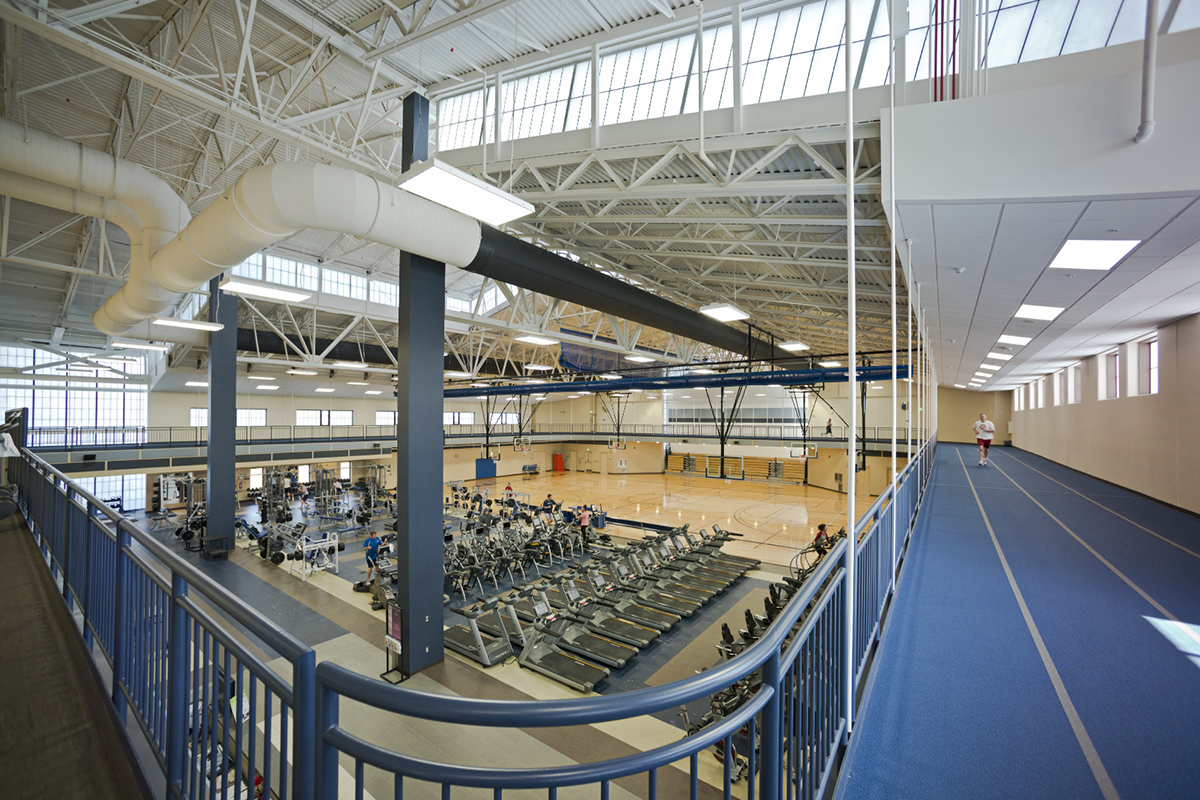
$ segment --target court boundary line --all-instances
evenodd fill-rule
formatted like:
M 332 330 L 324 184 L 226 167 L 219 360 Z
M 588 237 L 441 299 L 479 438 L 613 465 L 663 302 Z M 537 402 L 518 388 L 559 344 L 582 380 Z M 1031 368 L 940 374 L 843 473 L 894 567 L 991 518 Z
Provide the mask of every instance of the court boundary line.
M 1082 751 L 1103 796 L 1109 800 L 1119 800 L 1120 796 L 1105 767 L 1072 701 L 1017 583 L 965 464 L 960 451 L 957 447 L 955 453 L 959 460 L 1007 579 L 1052 685 Z
M 1006 457 L 1054 482 L 1123 520 L 1175 547 L 1199 559 L 1200 554 L 1193 551 L 1144 526 L 1095 500 L 1070 486 L 1056 479 L 1009 453 L 1005 453 Z

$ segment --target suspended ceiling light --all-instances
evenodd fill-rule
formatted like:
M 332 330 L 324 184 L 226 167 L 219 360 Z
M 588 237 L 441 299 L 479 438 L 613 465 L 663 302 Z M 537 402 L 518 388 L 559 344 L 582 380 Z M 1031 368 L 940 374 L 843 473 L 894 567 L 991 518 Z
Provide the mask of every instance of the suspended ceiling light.
M 1026 304 L 1022 304 L 1015 315 L 1015 318 L 1035 320 L 1048 321 L 1055 319 L 1065 308 Z
M 264 381 L 274 381 L 278 379 L 276 377 L 270 376 L 252 374 L 248 376 L 251 380 Z
M 258 384 L 255 388 L 262 390 L 272 391 L 281 388 L 277 385 L 269 384 Z
M 980 365 L 979 370 L 989 370 L 994 371 L 1000 369 L 1002 365 L 998 365 L 990 364 L 985 362 Z
M 841 366 L 841 362 L 837 361 L 822 361 L 818 362 L 821 367 L 830 368 L 835 368 Z
M 336 361 L 332 363 L 332 367 L 339 368 L 360 369 L 369 367 L 368 365 L 362 362 L 350 361 Z
M 525 366 L 527 370 L 538 371 L 551 371 L 555 368 L 551 365 L 537 364 L 526 364 Z
M 111 343 L 113 347 L 125 349 L 134 349 L 158 352 L 166 352 L 170 349 L 165 345 L 159 345 L 146 342 L 128 341 L 115 341 Z
M 331 393 L 335 391 L 335 388 L 324 387 L 320 387 L 315 390 L 316 392 L 321 393 Z
M 199 381 L 187 381 L 184 385 L 188 387 L 201 388 L 205 388 L 209 386 L 209 382 Z
M 514 338 L 517 341 L 542 346 L 546 346 L 558 344 L 558 340 L 548 338 L 544 336 L 536 335 L 532 335 L 532 334 Z
M 613 380 L 620 379 L 623 377 L 618 374 L 602 374 L 597 377 L 603 380 Z
M 995 352 L 989 352 L 986 358 L 1002 361 L 1007 361 L 1012 359 L 1014 357 L 1012 355 L 1002 354 Z
M 1061 269 L 1106 271 L 1111 269 L 1139 244 L 1140 240 L 1081 240 L 1067 240 L 1049 265 L 1048 269 Z
M 443 374 L 448 378 L 467 378 L 471 377 L 471 373 L 460 371 L 447 371 Z
M 810 349 L 808 345 L 799 341 L 793 341 L 791 342 L 786 342 L 779 345 L 780 348 L 793 352 L 801 351 Z
M 295 369 L 287 370 L 287 374 L 295 375 L 314 376 L 318 374 L 318 371 L 309 370 Z
M 370 386 L 369 382 L 357 381 L 351 381 L 346 383 L 347 385 L 358 386 Z
M 489 384 L 480 382 L 470 383 L 470 387 L 481 388 L 488 388 Z
M 690 368 L 693 374 L 702 375 L 708 375 L 715 374 L 714 370 L 706 368 L 694 368 Z
M 961 384 L 955 384 L 954 387 L 957 388 L 966 388 L 966 386 Z
M 302 302 L 312 297 L 311 293 L 296 292 L 258 284 L 239 279 L 227 278 L 218 285 L 221 290 L 229 293 L 283 302 Z
M 382 393 L 381 390 L 369 390 L 364 393 L 367 395 L 378 395 Z
M 699 309 L 700 313 L 704 314 L 719 321 L 728 322 L 740 320 L 749 318 L 749 314 L 734 306 L 728 303 L 716 303 L 704 306 Z
M 1027 344 L 1032 340 L 1031 337 L 1024 337 L 1006 334 L 1000 336 L 998 340 L 998 344 L 1006 344 L 1010 345 L 1023 346 Z
M 654 361 L 655 359 L 649 357 L 637 355 L 625 355 L 625 360 L 638 363 L 648 363 Z
M 414 166 L 400 176 L 398 185 L 405 190 L 452 209 L 462 212 L 491 225 L 498 226 L 531 213 L 535 210 L 532 205 L 502 190 L 434 158 L 431 158 Z
M 223 330 L 224 324 L 202 321 L 186 320 L 169 317 L 153 317 L 150 321 L 154 324 L 171 327 L 213 332 Z

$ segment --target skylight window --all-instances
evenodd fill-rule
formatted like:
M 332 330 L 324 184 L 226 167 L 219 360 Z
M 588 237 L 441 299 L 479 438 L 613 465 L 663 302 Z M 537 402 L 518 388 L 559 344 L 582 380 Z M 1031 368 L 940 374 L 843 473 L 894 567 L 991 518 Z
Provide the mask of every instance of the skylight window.
M 1020 346 L 1026 345 L 1032 340 L 1031 337 L 1024 337 L 1006 334 L 1000 336 L 998 340 L 998 344 L 1004 344 Z
M 1022 304 L 1014 316 L 1017 318 L 1024 319 L 1048 321 L 1055 319 L 1065 309 L 1061 307 L 1055 307 L 1027 304 Z
M 1049 269 L 1108 271 L 1140 244 L 1141 240 L 1067 240 L 1049 265 Z

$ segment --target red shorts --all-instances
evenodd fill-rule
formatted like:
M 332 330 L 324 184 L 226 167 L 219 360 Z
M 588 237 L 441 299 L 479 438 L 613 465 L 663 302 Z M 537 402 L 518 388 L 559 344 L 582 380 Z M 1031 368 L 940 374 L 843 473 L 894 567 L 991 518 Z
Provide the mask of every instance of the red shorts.
M 986 439 L 977 438 L 977 442 L 978 446 L 982 447 L 986 450 L 988 450 L 992 441 L 991 439 L 984 440 Z

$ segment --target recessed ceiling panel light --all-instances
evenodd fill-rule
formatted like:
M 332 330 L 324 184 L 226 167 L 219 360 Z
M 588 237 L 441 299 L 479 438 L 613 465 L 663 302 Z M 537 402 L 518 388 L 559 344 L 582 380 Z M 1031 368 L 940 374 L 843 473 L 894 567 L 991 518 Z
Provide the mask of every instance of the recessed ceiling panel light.
M 266 390 L 268 391 L 277 390 L 280 388 L 278 385 L 270 384 L 261 384 L 254 387 L 260 390 Z
M 317 371 L 297 369 L 290 369 L 292 370 L 287 370 L 287 374 L 296 375 L 314 376 L 318 374 Z
M 322 387 L 317 389 L 314 391 L 321 393 L 331 393 L 335 391 L 335 388 Z
M 1067 240 L 1049 265 L 1049 269 L 1091 270 L 1108 271 L 1140 244 L 1141 240 Z
M 219 288 L 225 292 L 283 302 L 302 302 L 312 297 L 311 293 L 294 292 L 244 281 L 227 278 L 219 284 Z
M 191 387 L 204 388 L 209 386 L 209 382 L 199 381 L 187 381 L 184 386 Z
M 989 370 L 994 371 L 1000 369 L 1002 365 L 996 365 L 992 364 L 986 363 L 981 364 L 979 368 L 981 370 Z
M 998 344 L 1006 344 L 1019 346 L 1023 346 L 1027 344 L 1031 341 L 1031 337 L 1023 337 L 1005 334 L 1000 336 L 998 340 Z
M 168 346 L 136 341 L 113 341 L 112 346 L 117 348 L 145 350 L 157 352 L 168 352 Z
M 559 344 L 558 340 L 552 339 L 539 335 L 525 335 L 527 336 L 516 337 L 514 341 L 518 341 L 530 344 L 542 346 L 547 346 Z
M 581 396 L 580 395 L 575 394 L 569 395 L 568 394 L 568 399 L 577 399 Z
M 150 321 L 154 324 L 165 326 L 213 332 L 223 330 L 224 325 L 219 323 L 178 319 L 170 317 L 153 317 Z
M 637 355 L 625 355 L 625 360 L 638 363 L 648 363 L 654 361 L 655 359 L 649 357 Z
M 740 320 L 749 318 L 749 314 L 734 306 L 728 303 L 717 303 L 704 306 L 699 309 L 701 313 L 723 322 L 728 322 Z
M 252 380 L 263 381 L 274 381 L 278 379 L 276 377 L 270 376 L 252 374 L 247 376 Z
M 989 352 L 986 358 L 988 358 L 1000 361 L 1007 361 L 1012 359 L 1014 356 L 1006 354 L 1002 354 L 995 352 Z
M 368 365 L 362 362 L 350 361 L 336 361 L 331 364 L 336 368 L 344 368 L 357 369 L 366 368 Z
M 976 372 L 974 376 L 976 378 L 988 379 L 992 377 L 991 373 L 983 372 Z
M 399 186 L 407 191 L 495 226 L 526 216 L 534 211 L 533 205 L 433 157 L 410 168 L 399 177 Z
M 382 393 L 382 391 L 380 390 L 369 390 L 364 393 L 367 395 L 378 395 Z
M 1054 319 L 1065 309 L 1060 307 L 1054 307 L 1026 304 L 1022 304 L 1014 316 L 1017 318 L 1048 321 Z
M 961 384 L 955 384 L 954 387 L 957 388 L 966 388 L 966 386 Z
M 822 361 L 818 363 L 821 367 L 830 368 L 835 368 L 841 366 L 841 362 L 837 361 Z
M 366 386 L 370 385 L 369 382 L 355 381 L 349 381 L 346 385 L 359 386 Z
M 809 346 L 799 341 L 793 341 L 791 342 L 786 342 L 778 345 L 783 349 L 793 352 L 799 351 L 808 350 Z

